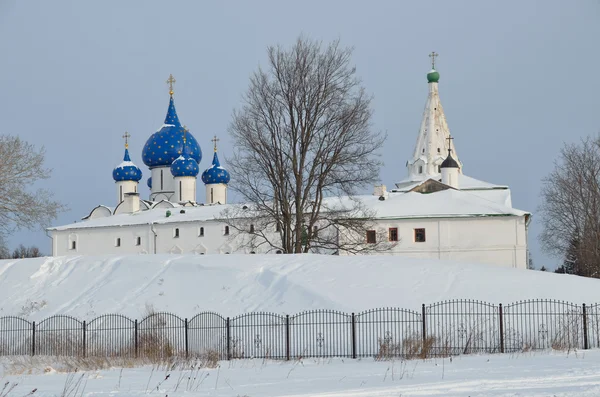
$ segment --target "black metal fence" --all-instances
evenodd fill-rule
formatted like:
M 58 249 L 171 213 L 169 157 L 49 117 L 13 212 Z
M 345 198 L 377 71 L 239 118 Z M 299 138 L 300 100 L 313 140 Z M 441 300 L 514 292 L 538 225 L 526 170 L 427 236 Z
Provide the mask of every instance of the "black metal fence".
M 102 315 L 88 322 L 64 315 L 53 316 L 37 323 L 13 316 L 0 317 L 0 355 L 29 355 L 118 357 L 162 359 L 172 357 L 199 357 L 209 354 L 220 360 L 242 358 L 294 359 L 304 357 L 373 357 L 381 359 L 395 357 L 425 357 L 480 353 L 498 353 L 548 349 L 587 349 L 600 347 L 600 304 L 581 305 L 555 300 L 530 300 L 501 305 L 471 300 L 452 300 L 422 306 L 421 312 L 398 308 L 378 308 L 355 314 L 329 310 L 313 310 L 290 315 L 261 312 L 249 313 L 230 318 L 211 312 L 202 312 L 187 320 L 170 313 L 154 313 L 138 321 L 118 314 Z

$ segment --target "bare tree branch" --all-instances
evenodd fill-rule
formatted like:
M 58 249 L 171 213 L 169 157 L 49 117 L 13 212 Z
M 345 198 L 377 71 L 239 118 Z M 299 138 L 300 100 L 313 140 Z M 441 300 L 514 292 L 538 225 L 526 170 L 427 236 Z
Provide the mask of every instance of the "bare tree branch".
M 45 189 L 38 189 L 31 192 L 29 188 L 38 180 L 50 178 L 50 170 L 43 167 L 45 153 L 43 148 L 39 149 L 17 137 L 4 135 L 0 137 L 0 198 L 0 236 L 5 236 L 18 229 L 24 228 L 33 229 L 40 226 L 44 227 L 49 225 L 59 212 L 64 211 L 66 207 L 53 199 L 53 194 Z
M 240 233 L 247 233 L 246 242 L 251 246 L 260 244 L 285 253 L 313 252 L 317 249 L 354 252 L 356 244 L 329 241 L 331 230 L 343 230 L 347 233 L 357 233 L 361 246 L 365 243 L 365 233 L 374 215 L 359 205 L 339 212 L 324 208 L 324 198 L 335 196 L 353 196 L 360 189 L 377 181 L 381 162 L 377 153 L 384 143 L 385 135 L 371 130 L 371 98 L 367 96 L 354 67 L 350 66 L 352 49 L 341 48 L 338 40 L 324 47 L 320 43 L 300 37 L 292 48 L 268 47 L 268 65 L 266 69 L 259 68 L 251 77 L 249 87 L 243 98 L 243 108 L 234 111 L 230 131 L 234 144 L 233 156 L 229 160 L 232 172 L 232 188 L 240 194 L 244 202 L 251 203 L 253 232 L 250 232 L 247 214 L 237 213 L 238 208 L 228 208 L 222 218 Z M 352 213 L 359 209 L 362 217 L 353 220 L 341 214 Z

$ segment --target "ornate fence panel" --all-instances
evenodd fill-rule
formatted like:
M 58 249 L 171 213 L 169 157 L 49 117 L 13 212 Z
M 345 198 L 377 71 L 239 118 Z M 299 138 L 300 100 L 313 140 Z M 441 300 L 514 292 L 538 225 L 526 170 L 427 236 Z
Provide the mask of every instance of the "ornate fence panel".
M 394 357 L 414 357 L 422 355 L 422 316 L 418 312 L 397 308 L 380 308 L 362 312 L 355 316 L 356 357 L 374 357 L 378 359 L 384 359 Z
M 424 342 L 424 349 L 428 350 L 427 355 L 440 356 L 474 353 L 495 353 L 500 352 L 500 342 L 499 307 L 488 303 L 472 300 L 454 300 L 437 303 L 424 307 L 426 335 Z
M 521 301 L 504 306 L 504 330 L 505 352 L 523 351 L 543 349 L 557 349 L 561 350 L 575 348 L 583 348 L 583 322 L 582 307 L 571 303 L 554 300 L 530 300 Z
M 33 324 L 25 319 L 11 316 L 0 317 L 0 356 L 5 355 L 29 355 L 33 353 L 32 348 L 32 342 Z
M 203 356 L 215 352 L 218 356 L 219 360 L 223 360 L 227 359 L 227 334 L 226 321 L 223 317 L 216 313 L 210 312 L 203 312 L 193 317 L 188 323 L 188 338 L 189 352 L 190 356 Z
M 141 320 L 138 325 L 138 356 L 156 359 L 178 356 L 182 357 L 186 355 L 186 349 L 185 320 L 171 313 L 154 313 Z
M 86 325 L 86 356 L 116 357 L 135 357 L 136 353 L 136 345 L 135 341 L 136 335 L 136 330 L 135 321 L 118 314 L 103 315 L 92 320 Z
M 588 342 L 589 348 L 600 348 L 600 304 L 596 303 L 597 304 L 592 304 L 586 307 L 587 320 L 588 338 Z
M 47 318 L 36 325 L 35 334 L 35 355 L 65 356 L 83 356 L 85 351 L 84 346 L 84 323 L 73 317 L 65 315 L 58 315 Z
M 290 358 L 305 357 L 352 357 L 352 316 L 348 314 L 331 310 L 314 310 L 300 313 L 290 317 Z
M 229 354 L 231 358 L 262 358 L 279 359 L 286 358 L 286 317 L 281 315 L 271 313 L 259 312 L 241 315 L 230 320 L 230 339 Z

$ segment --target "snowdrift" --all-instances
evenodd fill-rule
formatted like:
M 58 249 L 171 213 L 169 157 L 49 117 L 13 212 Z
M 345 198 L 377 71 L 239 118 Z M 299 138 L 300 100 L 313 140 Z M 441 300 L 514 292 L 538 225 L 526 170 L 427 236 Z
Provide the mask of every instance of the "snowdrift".
M 411 259 L 395 256 L 357 256 L 349 257 L 310 255 L 165 255 L 46 257 L 42 258 L 0 261 L 0 316 L 17 315 L 36 321 L 55 314 L 66 314 L 85 319 L 108 313 L 119 313 L 135 318 L 142 317 L 150 305 L 156 311 L 170 311 L 182 317 L 190 317 L 201 311 L 214 311 L 230 317 L 249 311 L 269 311 L 284 314 L 291 314 L 310 309 L 332 309 L 355 312 L 377 307 L 401 307 L 420 311 L 421 304 L 463 298 L 504 304 L 529 298 L 551 298 L 582 304 L 600 302 L 600 280 L 551 273 L 445 261 Z

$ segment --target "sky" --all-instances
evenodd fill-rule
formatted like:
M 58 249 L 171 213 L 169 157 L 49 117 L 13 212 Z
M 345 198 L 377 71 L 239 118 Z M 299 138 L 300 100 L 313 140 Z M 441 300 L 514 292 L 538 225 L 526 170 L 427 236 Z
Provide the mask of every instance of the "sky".
M 224 167 L 232 144 L 227 132 L 233 110 L 239 107 L 251 74 L 266 61 L 266 48 L 271 45 L 290 46 L 300 34 L 326 43 L 339 38 L 343 46 L 354 47 L 353 61 L 366 89 L 373 97 L 373 128 L 388 135 L 382 154 L 381 182 L 389 187 L 406 176 L 405 163 L 412 155 L 427 94 L 426 74 L 431 67 L 428 55 L 432 50 L 439 54 L 435 65 L 440 73 L 440 95 L 454 142 L 461 156 L 464 174 L 493 183 L 510 185 L 514 207 L 534 213 L 528 239 L 534 266 L 554 268 L 561 259 L 546 256 L 537 240 L 542 227 L 538 210 L 542 180 L 550 172 L 562 146 L 600 132 L 598 117 L 600 80 L 595 75 L 599 61 L 600 1 L 592 1 L 372 1 L 191 1 L 34 1 L 0 0 L 0 134 L 16 135 L 46 150 L 46 165 L 52 169 L 52 177 L 30 188 L 49 188 L 70 208 L 53 223 L 57 225 L 78 221 L 98 204 L 117 205 L 112 170 L 123 159 L 123 132 L 129 131 L 131 158 L 145 173 L 140 188 L 143 197 L 150 195 L 145 183 L 149 173 L 140 158 L 145 140 L 162 125 L 168 105 L 168 88 L 165 81 L 171 73 L 176 77 L 175 98 L 179 117 L 199 142 L 205 154 L 199 168 L 209 167 L 212 135 L 218 135 L 220 156 Z M 50 240 L 42 230 L 24 230 L 9 236 L 9 245 L 36 245 L 49 255 Z M 198 198 L 203 196 L 203 187 L 198 187 Z

